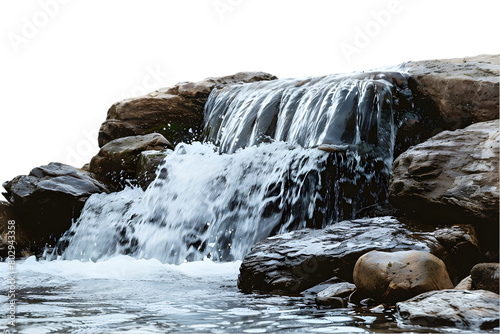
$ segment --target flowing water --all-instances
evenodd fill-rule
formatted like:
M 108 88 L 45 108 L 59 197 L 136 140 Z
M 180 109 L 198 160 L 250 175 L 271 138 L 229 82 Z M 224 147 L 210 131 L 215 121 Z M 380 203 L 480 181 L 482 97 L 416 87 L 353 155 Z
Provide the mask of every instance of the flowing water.
M 110 332 L 247 332 L 326 332 L 330 333 L 421 330 L 398 325 L 391 313 L 365 311 L 353 308 L 330 310 L 316 307 L 311 296 L 291 297 L 239 293 L 236 284 L 239 264 L 254 243 L 270 235 L 305 227 L 319 228 L 341 219 L 354 217 L 362 207 L 385 201 L 398 120 L 411 99 L 404 76 L 397 72 L 299 79 L 288 79 L 231 86 L 212 92 L 205 108 L 205 143 L 178 144 L 158 168 L 156 180 L 145 190 L 132 187 L 118 193 L 93 195 L 88 200 L 80 217 L 43 261 L 32 257 L 17 264 L 17 331 L 26 333 L 73 332 L 79 333 Z M 7 263 L 0 263 L 3 281 L 7 278 Z M 439 331 L 455 331 L 444 327 Z

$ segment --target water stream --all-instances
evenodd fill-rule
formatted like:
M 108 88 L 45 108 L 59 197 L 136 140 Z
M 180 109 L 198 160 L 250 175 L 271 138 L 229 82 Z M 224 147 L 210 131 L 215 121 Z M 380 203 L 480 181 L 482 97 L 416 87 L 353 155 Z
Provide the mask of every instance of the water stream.
M 320 228 L 344 218 L 353 218 L 361 208 L 385 200 L 398 119 L 411 97 L 404 75 L 394 72 L 279 80 L 231 86 L 212 92 L 205 108 L 205 142 L 178 145 L 158 168 L 156 180 L 145 190 L 131 187 L 117 193 L 93 195 L 87 202 L 81 216 L 61 239 L 55 249 L 48 252 L 47 259 L 38 261 L 33 257 L 17 264 L 18 299 L 17 318 L 19 333 L 73 332 L 77 333 L 148 332 L 210 332 L 214 333 L 311 332 L 345 333 L 380 331 L 403 332 L 408 330 L 429 332 L 420 328 L 399 326 L 391 313 L 372 313 L 354 308 L 330 310 L 316 307 L 311 296 L 293 297 L 241 294 L 236 287 L 239 264 L 254 243 L 270 235 L 306 227 Z M 2 275 L 8 271 L 6 263 L 0 263 Z M 450 327 L 438 331 L 456 331 Z

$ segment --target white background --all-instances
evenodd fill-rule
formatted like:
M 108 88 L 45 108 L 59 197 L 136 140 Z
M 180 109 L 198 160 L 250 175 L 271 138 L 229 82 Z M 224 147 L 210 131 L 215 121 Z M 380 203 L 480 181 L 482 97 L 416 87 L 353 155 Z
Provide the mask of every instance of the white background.
M 97 153 L 97 131 L 112 103 L 122 99 L 182 81 L 197 81 L 210 76 L 220 76 L 242 71 L 265 71 L 280 77 L 309 76 L 368 69 L 415 60 L 462 57 L 488 53 L 500 53 L 498 24 L 500 1 L 461 1 L 387 0 L 383 1 L 257 0 L 106 0 L 1 0 L 0 5 L 0 121 L 0 182 L 21 174 L 27 174 L 34 167 L 54 161 L 64 162 L 80 167 Z M 347 45 L 357 48 L 348 58 L 341 49 Z M 368 36 L 360 37 L 360 31 Z

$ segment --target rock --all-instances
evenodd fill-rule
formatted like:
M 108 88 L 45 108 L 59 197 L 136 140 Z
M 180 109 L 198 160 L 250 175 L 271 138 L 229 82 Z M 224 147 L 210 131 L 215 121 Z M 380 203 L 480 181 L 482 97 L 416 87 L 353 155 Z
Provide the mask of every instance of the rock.
M 107 181 L 115 190 L 121 190 L 130 182 L 135 180 L 137 175 L 138 163 L 140 157 L 140 153 L 144 151 L 155 150 L 160 150 L 173 147 L 160 133 L 153 133 L 151 134 L 127 137 L 116 139 L 103 146 L 97 155 L 93 157 L 90 163 L 90 172 L 94 173 L 102 179 Z
M 335 307 L 345 307 L 345 303 L 343 298 L 347 297 L 357 288 L 354 284 L 347 282 L 340 282 L 329 286 L 325 289 L 317 293 L 315 300 L 318 305 L 328 306 Z
M 399 316 L 403 321 L 408 323 L 426 326 L 452 326 L 467 329 L 480 329 L 484 330 L 493 328 L 499 326 L 500 296 L 490 291 L 478 290 L 473 291 L 463 290 L 442 290 L 425 293 L 406 301 L 397 303 L 396 308 Z
M 434 290 L 451 289 L 453 285 L 447 273 L 445 264 L 440 259 L 433 255 L 426 252 L 418 251 L 402 251 L 390 253 L 377 251 L 371 251 L 358 259 L 354 268 L 353 277 L 358 293 L 362 296 L 371 298 L 377 301 L 392 304 L 415 296 L 422 293 Z
M 413 233 L 402 223 L 391 217 L 379 217 L 340 222 L 332 224 L 321 230 L 304 229 L 267 238 L 255 244 L 242 262 L 237 286 L 244 292 L 263 291 L 290 294 L 297 294 L 332 277 L 336 276 L 346 281 L 352 281 L 352 274 L 355 263 L 360 256 L 372 250 L 420 250 L 429 252 L 439 245 L 431 233 Z
M 30 244 L 37 251 L 41 250 L 46 243 L 53 244 L 57 238 L 71 226 L 72 220 L 77 219 L 86 201 L 90 195 L 109 191 L 105 185 L 97 180 L 93 174 L 59 163 L 52 163 L 33 169 L 29 175 L 18 176 L 12 180 L 3 184 L 7 192 L 3 194 L 12 205 L 16 216 L 19 220 L 18 227 L 30 232 L 33 237 Z
M 116 103 L 109 109 L 106 121 L 100 127 L 98 142 L 100 147 L 113 140 L 124 137 L 154 133 L 160 133 L 175 145 L 180 142 L 190 142 L 198 139 L 202 127 L 204 106 L 211 91 L 215 88 L 220 88 L 230 84 L 251 82 L 276 79 L 276 77 L 262 72 L 243 72 L 233 75 L 216 78 L 209 78 L 197 83 L 186 82 L 180 83 L 173 87 L 161 89 L 141 97 L 128 99 Z
M 461 281 L 454 287 L 454 289 L 459 290 L 472 290 L 472 279 L 470 275 L 469 275 Z
M 149 185 L 156 177 L 156 172 L 158 167 L 163 161 L 166 157 L 171 151 L 167 149 L 158 151 L 156 150 L 145 151 L 141 152 L 138 159 L 136 175 L 136 179 L 138 184 L 145 190 Z
M 451 132 L 445 131 L 403 153 L 393 163 L 393 175 L 389 188 L 389 199 L 392 205 L 408 216 L 433 224 L 470 224 L 475 226 L 482 250 L 498 250 L 499 188 L 499 143 L 500 137 L 499 120 L 474 124 L 464 129 Z
M 29 249 L 30 237 L 23 229 L 22 225 L 16 215 L 13 207 L 8 203 L 0 200 L 0 258 L 5 260 L 9 255 L 9 244 L 15 247 L 10 250 L 15 252 L 13 254 L 16 258 L 20 257 L 21 253 Z M 13 225 L 15 227 L 9 227 Z
M 439 229 L 434 232 L 434 235 L 439 242 L 445 248 L 445 254 L 441 255 L 447 265 L 448 272 L 453 283 L 456 284 L 470 273 L 471 268 L 477 263 L 481 261 L 482 257 L 479 245 L 474 227 L 471 225 L 452 225 L 454 226 Z
M 499 272 L 499 263 L 481 263 L 474 266 L 471 271 L 471 275 L 472 285 L 474 289 L 488 290 L 494 292 L 498 294 L 499 290 L 499 281 L 500 277 Z
M 408 85 L 413 94 L 414 113 L 398 132 L 397 144 L 395 149 L 396 156 L 405 151 L 409 146 L 418 144 L 444 130 L 454 130 L 464 128 L 474 123 L 492 120 L 499 118 L 499 87 L 500 59 L 498 55 L 482 55 L 474 57 L 453 59 L 419 61 L 406 63 L 404 67 L 409 74 Z

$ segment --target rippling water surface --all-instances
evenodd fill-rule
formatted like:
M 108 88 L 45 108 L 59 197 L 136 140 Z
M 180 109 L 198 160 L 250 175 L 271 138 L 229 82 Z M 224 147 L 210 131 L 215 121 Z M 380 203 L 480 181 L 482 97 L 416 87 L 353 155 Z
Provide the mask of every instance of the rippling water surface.
M 321 309 L 316 306 L 312 295 L 289 297 L 239 293 L 236 284 L 240 262 L 224 263 L 215 263 L 208 260 L 175 265 L 163 264 L 156 260 L 138 260 L 125 256 L 119 256 L 106 261 L 96 262 L 64 261 L 38 262 L 32 257 L 17 263 L 17 333 L 48 333 L 61 332 L 84 333 L 158 333 L 162 332 L 199 333 L 280 333 L 302 332 L 331 333 L 395 332 L 436 332 L 432 330 L 415 327 L 399 327 L 390 313 L 364 311 L 351 308 L 339 309 Z M 7 263 L 0 263 L 3 285 L 1 290 L 6 291 Z M 1 302 L 4 315 L 8 307 L 6 295 L 1 295 Z M 438 331 L 463 332 L 452 328 L 442 328 Z M 4 316 L 0 328 L 5 329 L 6 321 Z

